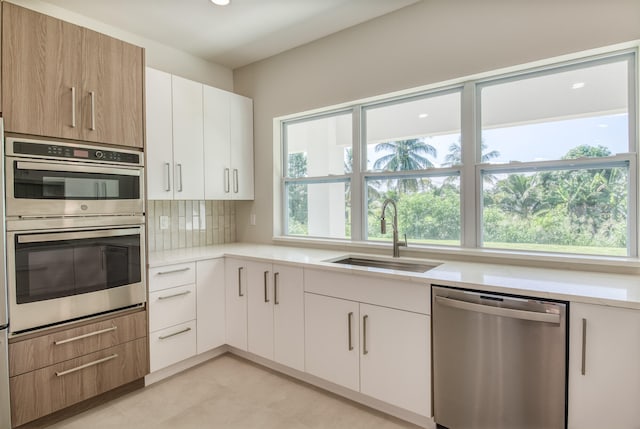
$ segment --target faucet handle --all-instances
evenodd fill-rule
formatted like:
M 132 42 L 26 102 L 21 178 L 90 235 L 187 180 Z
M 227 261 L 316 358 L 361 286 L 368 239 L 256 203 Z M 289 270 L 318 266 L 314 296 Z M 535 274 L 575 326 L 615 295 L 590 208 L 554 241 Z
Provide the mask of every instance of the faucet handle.
M 408 247 L 408 243 L 406 233 L 404 235 L 404 241 L 398 241 L 398 246 L 407 247 Z

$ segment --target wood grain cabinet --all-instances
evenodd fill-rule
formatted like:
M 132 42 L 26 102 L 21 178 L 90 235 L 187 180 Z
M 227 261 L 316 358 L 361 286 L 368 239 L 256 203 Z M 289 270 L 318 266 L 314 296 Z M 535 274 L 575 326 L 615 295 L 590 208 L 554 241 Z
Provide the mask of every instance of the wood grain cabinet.
M 130 314 L 73 327 L 48 334 L 13 341 L 9 346 L 10 386 L 12 425 L 18 426 L 128 383 L 142 378 L 148 373 L 146 311 L 139 311 Z
M 144 56 L 143 49 L 85 28 L 9 3 L 2 2 L 2 109 L 6 131 L 17 133 L 79 140 L 143 148 L 143 78 Z

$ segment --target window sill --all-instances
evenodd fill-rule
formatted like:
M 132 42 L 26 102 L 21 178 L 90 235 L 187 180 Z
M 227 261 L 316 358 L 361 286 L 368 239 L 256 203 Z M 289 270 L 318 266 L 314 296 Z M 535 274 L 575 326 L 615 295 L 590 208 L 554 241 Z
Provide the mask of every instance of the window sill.
M 409 240 L 409 247 L 401 247 L 401 256 L 419 258 L 497 264 L 530 266 L 544 268 L 567 269 L 630 274 L 640 273 L 640 258 L 599 256 L 595 255 L 576 255 L 508 250 L 486 249 L 475 249 L 421 245 L 414 245 Z M 321 248 L 351 252 L 368 253 L 391 256 L 391 244 L 382 242 L 355 241 L 349 240 L 283 236 L 273 236 L 273 243 L 301 247 Z

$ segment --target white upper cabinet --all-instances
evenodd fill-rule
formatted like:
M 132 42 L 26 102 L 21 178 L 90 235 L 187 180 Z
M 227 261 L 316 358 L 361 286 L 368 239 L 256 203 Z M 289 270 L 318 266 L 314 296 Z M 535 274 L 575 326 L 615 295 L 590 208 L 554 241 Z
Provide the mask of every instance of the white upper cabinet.
M 254 198 L 253 147 L 253 103 L 251 99 L 226 91 L 156 70 L 146 68 L 146 93 L 148 198 L 152 200 L 204 200 L 250 200 Z
M 204 165 L 202 156 L 203 152 L 203 85 L 177 76 L 172 76 L 173 138 L 174 172 L 174 198 L 182 200 L 204 200 Z
M 246 200 L 250 200 L 254 199 L 254 168 L 253 145 L 253 101 L 248 98 L 234 94 L 230 99 L 231 149 L 232 199 Z
M 254 198 L 253 147 L 253 103 L 251 99 L 204 85 L 204 158 L 206 167 L 205 174 L 205 199 L 227 199 L 250 200 Z
M 149 200 L 167 200 L 173 198 L 173 132 L 172 109 L 172 83 L 170 74 L 146 67 L 146 110 L 147 132 L 147 194 Z

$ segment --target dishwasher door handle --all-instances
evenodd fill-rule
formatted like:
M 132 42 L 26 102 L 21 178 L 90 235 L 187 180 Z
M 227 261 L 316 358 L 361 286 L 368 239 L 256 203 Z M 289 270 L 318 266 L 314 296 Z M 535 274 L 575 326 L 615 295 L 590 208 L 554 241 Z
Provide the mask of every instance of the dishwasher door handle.
M 491 315 L 492 315 L 539 322 L 559 324 L 560 322 L 560 314 L 546 313 L 497 307 L 478 304 L 440 296 L 435 296 L 436 303 L 449 307 Z

